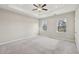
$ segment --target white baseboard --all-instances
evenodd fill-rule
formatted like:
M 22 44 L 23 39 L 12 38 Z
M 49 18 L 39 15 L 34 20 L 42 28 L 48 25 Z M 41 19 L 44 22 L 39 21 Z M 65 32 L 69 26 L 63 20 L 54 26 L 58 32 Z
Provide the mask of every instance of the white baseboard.
M 28 36 L 27 38 L 27 36 L 16 39 L 3 42 L 0 43 L 0 45 L 2 45 L 10 43 L 21 40 L 25 39 L 29 39 L 38 35 L 34 35 L 32 36 Z

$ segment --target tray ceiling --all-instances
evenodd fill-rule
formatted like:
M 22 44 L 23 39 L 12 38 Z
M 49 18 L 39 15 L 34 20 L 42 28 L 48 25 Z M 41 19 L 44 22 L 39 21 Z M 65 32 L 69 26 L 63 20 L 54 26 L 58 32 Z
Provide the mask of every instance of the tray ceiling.
M 75 4 L 46 4 L 48 5 L 44 7 L 49 10 L 47 11 L 43 11 L 40 13 L 37 11 L 32 11 L 32 9 L 36 8 L 32 5 L 34 4 L 2 4 L 4 5 L 0 5 L 0 8 L 6 9 L 12 11 L 22 14 L 31 16 L 32 17 L 38 18 L 42 18 L 51 16 L 60 14 L 70 12 L 76 10 L 76 7 L 77 9 L 79 5 Z

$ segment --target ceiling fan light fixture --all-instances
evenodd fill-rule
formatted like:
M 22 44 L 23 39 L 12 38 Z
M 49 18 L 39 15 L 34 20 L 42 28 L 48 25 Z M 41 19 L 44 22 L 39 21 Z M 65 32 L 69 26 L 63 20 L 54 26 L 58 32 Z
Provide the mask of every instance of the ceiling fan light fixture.
M 32 5 L 36 7 L 36 9 L 33 9 L 33 11 L 36 10 L 39 12 L 42 12 L 42 10 L 47 11 L 49 9 L 43 8 L 47 5 L 46 4 L 42 4 L 44 5 L 40 4 L 37 5 L 35 4 Z
M 39 8 L 36 10 L 40 11 L 43 9 Z
M 40 12 L 42 11 L 42 8 L 40 8 L 36 9 Z

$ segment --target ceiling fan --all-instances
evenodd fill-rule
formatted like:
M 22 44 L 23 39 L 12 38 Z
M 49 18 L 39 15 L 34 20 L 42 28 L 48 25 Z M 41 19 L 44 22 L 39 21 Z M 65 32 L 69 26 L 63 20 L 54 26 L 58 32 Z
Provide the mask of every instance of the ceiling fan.
M 47 5 L 45 4 L 36 4 L 38 5 L 34 4 L 32 5 L 36 7 L 36 8 L 31 11 L 39 10 L 37 11 L 41 12 L 42 10 L 47 11 L 49 9 L 43 8 Z

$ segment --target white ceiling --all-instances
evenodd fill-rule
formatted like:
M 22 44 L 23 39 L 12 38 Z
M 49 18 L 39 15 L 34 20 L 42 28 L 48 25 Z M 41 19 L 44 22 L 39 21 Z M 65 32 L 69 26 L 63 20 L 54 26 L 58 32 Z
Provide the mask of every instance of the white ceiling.
M 31 4 L 3 4 L 5 5 L 0 5 L 0 8 L 6 9 L 11 11 L 19 13 L 24 15 L 28 15 L 35 18 L 42 18 L 51 16 L 56 15 L 58 15 L 64 13 L 70 12 L 76 10 L 76 7 L 77 9 L 79 5 L 75 4 L 46 4 L 48 5 L 44 7 L 48 9 L 48 11 L 42 11 L 39 15 L 39 12 L 37 11 L 32 11 L 32 9 L 36 8 Z

